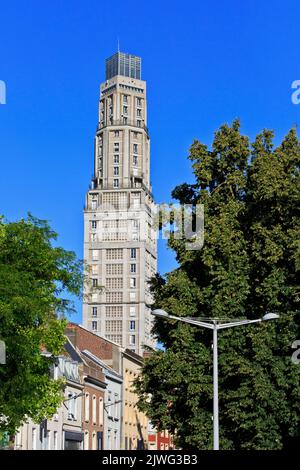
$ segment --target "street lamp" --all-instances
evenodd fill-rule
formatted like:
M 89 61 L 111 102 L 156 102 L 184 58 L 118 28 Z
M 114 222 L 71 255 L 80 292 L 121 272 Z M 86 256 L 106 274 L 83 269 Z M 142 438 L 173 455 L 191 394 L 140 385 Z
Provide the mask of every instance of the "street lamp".
M 161 309 L 152 310 L 152 314 L 157 317 L 165 319 L 171 319 L 214 330 L 213 331 L 213 446 L 214 450 L 219 450 L 219 410 L 218 387 L 218 336 L 217 334 L 218 330 L 265 321 L 273 320 L 279 318 L 279 315 L 275 313 L 266 313 L 262 318 L 251 320 L 235 320 L 229 321 L 223 318 L 200 318 L 199 320 L 191 317 L 178 317 L 170 314 Z

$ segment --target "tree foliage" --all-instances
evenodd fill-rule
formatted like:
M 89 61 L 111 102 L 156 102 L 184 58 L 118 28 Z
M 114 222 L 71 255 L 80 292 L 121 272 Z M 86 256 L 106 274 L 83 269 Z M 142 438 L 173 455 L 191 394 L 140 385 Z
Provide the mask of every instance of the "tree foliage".
M 274 147 L 272 131 L 263 130 L 251 145 L 248 138 L 240 134 L 240 123 L 236 119 L 231 126 L 223 125 L 215 134 L 211 150 L 197 140 L 191 145 L 189 157 L 197 183 L 190 185 L 186 183 L 174 189 L 172 196 L 182 204 L 203 203 L 205 215 L 205 240 L 203 248 L 197 251 L 186 251 L 185 240 L 170 238 L 169 245 L 175 252 L 179 267 L 164 277 L 157 275 L 152 284 L 156 307 L 178 316 L 241 318 L 257 318 L 272 310 L 280 314 L 280 320 L 224 330 L 219 333 L 220 442 L 222 449 L 281 449 L 289 438 L 299 434 L 300 407 L 300 366 L 291 362 L 293 340 L 299 339 L 299 308 L 300 230 L 299 213 L 300 191 L 300 143 L 293 128 L 278 147 Z M 176 442 L 180 447 L 194 449 L 212 449 L 212 369 L 211 332 L 184 323 L 161 320 L 155 321 L 154 332 L 165 350 L 156 351 L 146 360 L 141 377 L 136 383 L 140 409 L 146 411 L 154 425 L 161 429 L 167 429 L 176 436 Z
M 81 263 L 76 259 L 75 254 L 53 245 L 56 235 L 45 221 L 38 220 L 29 215 L 27 219 L 17 222 L 7 223 L 0 219 L 0 338 L 6 344 L 6 364 L 0 365 L 0 430 L 12 433 L 28 416 L 37 422 L 53 415 L 62 399 L 61 383 L 52 379 L 50 371 L 54 356 L 61 353 L 64 342 L 64 330 L 66 323 L 63 313 L 72 308 L 71 302 L 63 297 L 68 292 L 75 295 L 80 294 L 82 280 L 81 273 Z M 47 351 L 47 357 L 40 352 Z

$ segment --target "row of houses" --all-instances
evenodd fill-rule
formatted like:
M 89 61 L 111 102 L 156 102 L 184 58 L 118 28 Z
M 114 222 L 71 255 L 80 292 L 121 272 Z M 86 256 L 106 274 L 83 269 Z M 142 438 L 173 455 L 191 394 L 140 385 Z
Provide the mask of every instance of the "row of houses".
M 135 450 L 143 449 L 160 450 L 167 450 L 173 447 L 171 438 L 167 431 L 159 433 L 152 427 L 146 415 L 138 410 L 136 405 L 137 396 L 133 388 L 133 382 L 137 377 L 143 364 L 143 358 L 132 351 L 121 347 L 115 343 L 89 331 L 83 327 L 74 323 L 69 323 L 66 332 L 66 341 L 64 352 L 56 359 L 52 372 L 55 379 L 63 378 L 65 382 L 63 403 L 52 418 L 37 424 L 29 420 L 19 429 L 15 437 L 14 446 L 16 450 Z

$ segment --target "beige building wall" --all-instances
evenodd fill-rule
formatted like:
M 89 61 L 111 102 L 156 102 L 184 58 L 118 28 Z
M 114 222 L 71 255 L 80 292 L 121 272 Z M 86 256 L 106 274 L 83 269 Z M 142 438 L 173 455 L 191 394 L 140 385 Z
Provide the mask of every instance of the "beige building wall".
M 149 447 L 148 442 L 148 433 L 149 421 L 146 415 L 138 410 L 136 405 L 138 398 L 133 389 L 133 382 L 138 376 L 143 363 L 142 358 L 128 351 L 124 351 L 123 354 L 123 394 L 124 406 L 123 410 L 122 449 L 129 450 L 134 450 L 143 448 L 146 449 Z

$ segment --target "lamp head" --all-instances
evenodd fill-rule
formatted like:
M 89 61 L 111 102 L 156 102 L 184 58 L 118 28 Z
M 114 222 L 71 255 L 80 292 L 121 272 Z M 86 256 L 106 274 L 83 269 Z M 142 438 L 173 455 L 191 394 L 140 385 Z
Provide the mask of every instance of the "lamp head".
M 167 318 L 169 316 L 168 313 L 161 309 L 156 309 L 152 311 L 151 310 L 151 314 L 155 316 L 160 317 Z
M 279 315 L 275 313 L 269 312 L 270 313 L 266 313 L 262 318 L 263 321 L 271 320 L 276 319 L 280 318 L 279 317 Z

